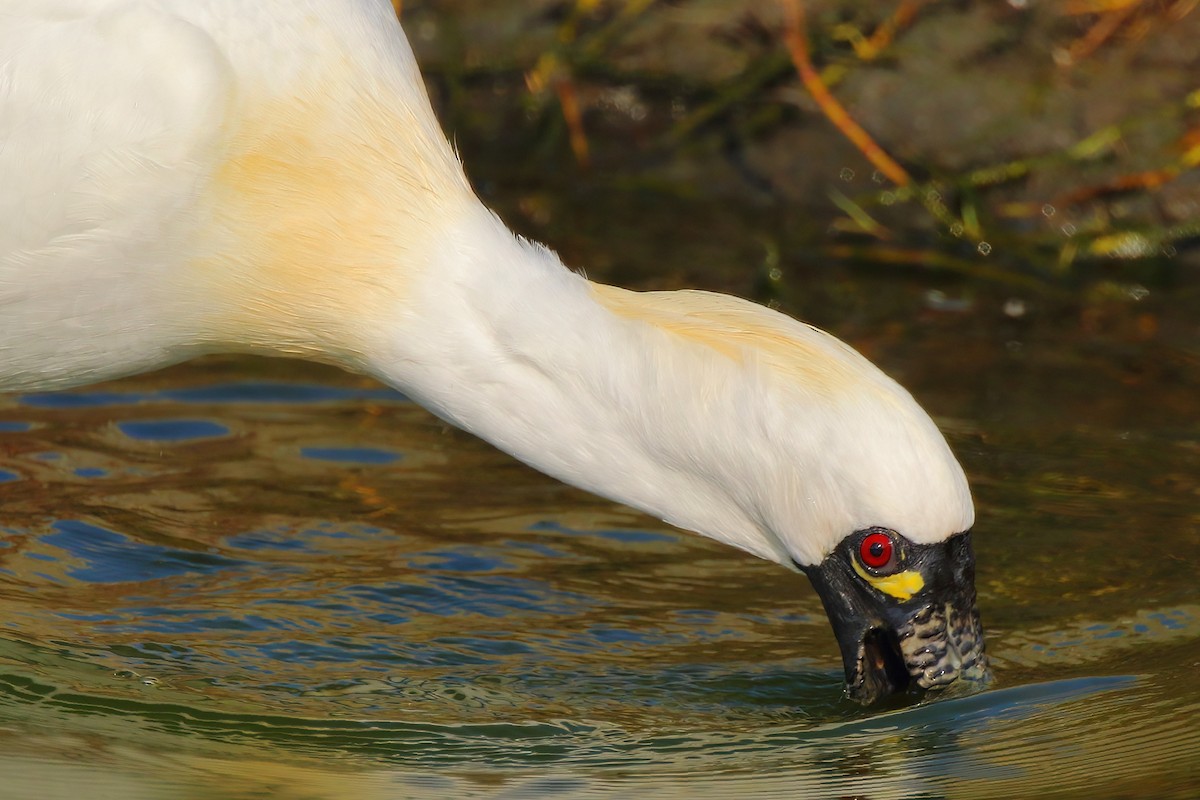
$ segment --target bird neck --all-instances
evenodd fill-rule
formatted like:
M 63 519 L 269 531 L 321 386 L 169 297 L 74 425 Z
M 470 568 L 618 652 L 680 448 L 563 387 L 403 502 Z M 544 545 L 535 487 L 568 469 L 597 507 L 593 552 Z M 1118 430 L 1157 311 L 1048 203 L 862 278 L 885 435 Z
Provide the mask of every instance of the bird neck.
M 712 419 L 710 405 L 729 407 L 724 394 L 744 388 L 734 375 L 734 361 L 704 345 L 685 341 L 652 323 L 653 314 L 637 300 L 644 295 L 596 284 L 567 269 L 553 252 L 512 235 L 494 215 L 479 206 L 440 233 L 389 324 L 378 329 L 387 333 L 371 344 L 367 370 L 455 425 L 469 431 L 553 477 L 781 563 L 791 562 L 787 550 L 744 510 L 755 504 L 737 496 L 740 478 L 721 467 L 739 459 L 730 451 L 742 419 Z

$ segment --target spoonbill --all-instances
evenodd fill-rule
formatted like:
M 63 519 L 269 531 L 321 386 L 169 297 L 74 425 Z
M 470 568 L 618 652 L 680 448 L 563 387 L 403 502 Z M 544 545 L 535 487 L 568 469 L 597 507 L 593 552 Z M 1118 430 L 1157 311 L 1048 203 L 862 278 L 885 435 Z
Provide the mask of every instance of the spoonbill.
M 987 675 L 969 535 L 975 511 L 963 471 L 934 423 L 905 390 L 850 347 L 823 331 L 742 299 L 701 291 L 634 292 L 588 281 L 544 246 L 516 236 L 477 198 L 432 112 L 414 55 L 387 0 L 3 0 L 0 20 L 0 392 L 57 390 L 145 371 L 208 353 L 238 352 L 311 358 L 377 377 L 440 416 L 553 477 L 806 574 L 820 595 L 839 643 L 849 696 L 866 703 L 896 692 L 930 690 Z

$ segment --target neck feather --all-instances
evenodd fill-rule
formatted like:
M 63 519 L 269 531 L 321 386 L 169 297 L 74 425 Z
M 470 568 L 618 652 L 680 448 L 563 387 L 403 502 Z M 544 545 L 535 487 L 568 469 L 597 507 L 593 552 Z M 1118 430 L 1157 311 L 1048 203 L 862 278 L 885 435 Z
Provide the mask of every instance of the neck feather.
M 938 539 L 969 527 L 970 501 L 964 478 L 940 434 L 908 394 L 849 347 L 823 332 L 751 303 L 703 291 L 638 293 L 592 283 L 566 268 L 551 251 L 513 236 L 494 215 L 479 206 L 446 231 L 429 253 L 428 263 L 370 349 L 368 370 L 401 389 L 446 420 L 476 434 L 549 475 L 782 564 L 818 562 L 844 535 L 864 526 L 891 525 L 915 539 Z M 916 513 L 910 495 L 916 485 L 938 486 Z M 889 471 L 924 472 L 909 485 L 897 485 Z

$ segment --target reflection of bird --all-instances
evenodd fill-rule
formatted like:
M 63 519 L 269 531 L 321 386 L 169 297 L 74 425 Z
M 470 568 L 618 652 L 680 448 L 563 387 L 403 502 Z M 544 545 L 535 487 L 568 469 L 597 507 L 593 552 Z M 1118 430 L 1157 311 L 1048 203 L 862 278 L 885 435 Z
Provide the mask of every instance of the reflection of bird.
M 385 0 L 6 0 L 0 21 L 0 391 L 55 389 L 110 378 L 221 350 L 301 356 L 369 373 L 395 386 L 439 415 L 553 476 L 808 574 L 821 594 L 840 641 L 851 694 L 864 700 L 909 686 L 929 688 L 984 673 L 968 536 L 974 512 L 964 475 L 933 423 L 906 392 L 841 341 L 778 313 L 723 295 L 692 291 L 637 293 L 592 283 L 564 267 L 552 252 L 515 236 L 477 200 L 432 113 L 411 51 Z

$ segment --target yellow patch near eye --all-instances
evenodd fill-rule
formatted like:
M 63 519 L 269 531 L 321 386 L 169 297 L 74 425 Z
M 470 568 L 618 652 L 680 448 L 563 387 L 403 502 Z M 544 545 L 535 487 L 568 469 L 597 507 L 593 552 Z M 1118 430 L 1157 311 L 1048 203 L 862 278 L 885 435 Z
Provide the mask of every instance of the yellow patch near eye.
M 883 577 L 869 575 L 857 562 L 852 562 L 852 566 L 857 574 L 878 590 L 903 602 L 909 599 L 924 587 L 924 580 L 922 575 L 913 569 Z

